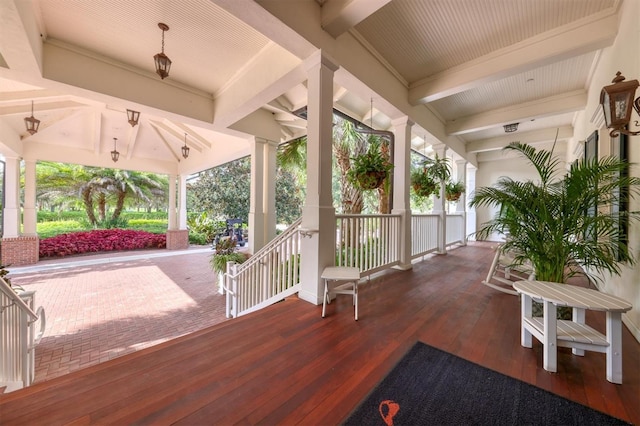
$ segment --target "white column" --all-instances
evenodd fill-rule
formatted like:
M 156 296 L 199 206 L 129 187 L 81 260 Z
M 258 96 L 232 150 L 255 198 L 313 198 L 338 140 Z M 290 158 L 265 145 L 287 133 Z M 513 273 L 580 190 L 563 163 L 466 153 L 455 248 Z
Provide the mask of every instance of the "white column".
M 37 232 L 36 223 L 37 225 L 36 197 L 36 161 L 25 161 L 25 177 L 24 198 L 23 207 L 24 205 L 23 218 L 23 235 L 30 236 L 36 236 Z
M 410 186 L 410 176 L 411 128 L 414 123 L 409 120 L 407 116 L 392 121 L 394 132 L 394 147 L 393 196 L 392 213 L 401 215 L 400 237 L 401 241 L 400 248 L 400 265 L 397 267 L 404 270 L 412 268 L 411 259 L 411 240 L 412 236 L 411 231 Z
M 476 218 L 476 212 L 475 208 L 469 207 L 466 213 L 466 231 L 469 236 L 469 239 L 475 241 L 475 233 L 477 229 Z M 467 198 L 464 200 L 469 200 L 475 191 L 476 187 L 476 174 L 477 168 L 471 165 L 467 165 L 467 171 L 466 190 Z
M 331 183 L 332 161 L 333 77 L 335 71 L 338 67 L 319 51 L 307 60 L 308 84 L 307 139 L 307 193 L 302 215 L 302 228 L 314 231 L 310 237 L 303 238 L 301 246 L 301 289 L 299 293 L 300 298 L 316 305 L 322 303 L 323 290 L 321 275 L 324 267 L 335 265 L 335 211 L 333 204 Z
M 440 186 L 440 190 L 433 196 L 433 213 L 440 215 L 438 233 L 438 254 L 446 254 L 446 207 L 445 188 L 445 184 L 443 181 Z M 437 144 L 433 146 L 434 153 L 441 159 L 446 157 L 447 146 L 443 144 Z
M 265 234 L 264 207 L 265 165 L 265 157 L 264 159 L 266 140 L 255 137 L 252 144 L 251 159 L 250 205 L 248 218 L 249 234 L 249 252 L 254 253 L 265 245 Z
M 186 179 L 187 177 L 183 175 L 179 175 L 178 178 L 178 220 L 179 230 L 187 230 L 187 220 L 186 197 Z
M 3 207 L 3 238 L 14 238 L 20 236 L 20 205 L 19 201 L 20 187 L 20 159 L 15 157 L 5 157 L 5 192 L 4 197 L 5 204 Z
M 463 245 L 466 245 L 467 237 L 466 220 L 467 198 L 466 178 L 467 172 L 467 160 L 457 160 L 456 163 L 457 169 L 457 173 L 456 180 L 465 184 L 465 192 L 462 193 L 459 199 L 456 204 L 456 213 L 461 214 L 463 218 L 462 219 L 462 225 Z
M 177 179 L 176 175 L 169 175 L 168 178 L 169 182 L 168 221 L 168 230 L 178 230 L 177 214 L 176 209 L 177 204 L 176 201 Z
M 276 185 L 277 163 L 277 151 L 278 143 L 274 141 L 269 141 L 264 145 L 265 153 L 265 164 L 264 197 L 264 218 L 265 240 L 265 244 L 271 241 L 276 235 L 276 225 L 277 221 L 276 208 Z

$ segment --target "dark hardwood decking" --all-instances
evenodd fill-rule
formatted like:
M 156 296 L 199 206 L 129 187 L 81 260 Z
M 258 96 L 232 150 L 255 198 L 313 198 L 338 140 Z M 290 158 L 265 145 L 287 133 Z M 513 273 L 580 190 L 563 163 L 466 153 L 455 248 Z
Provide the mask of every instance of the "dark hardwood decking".
M 0 425 L 23 424 L 279 424 L 331 425 L 340 423 L 414 343 L 418 340 L 625 420 L 640 424 L 640 345 L 623 326 L 623 385 L 613 385 L 605 379 L 605 354 L 589 352 L 583 357 L 573 356 L 569 349 L 560 348 L 558 356 L 558 374 L 543 371 L 541 345 L 535 341 L 533 350 L 520 347 L 518 298 L 490 289 L 480 283 L 494 255 L 488 244 L 474 243 L 415 265 L 412 271 L 388 271 L 360 288 L 360 321 L 354 321 L 350 297 L 342 296 L 328 307 L 328 317 L 321 319 L 321 308 L 292 298 L 250 315 L 0 397 Z M 604 314 L 588 312 L 587 322 L 604 331 Z

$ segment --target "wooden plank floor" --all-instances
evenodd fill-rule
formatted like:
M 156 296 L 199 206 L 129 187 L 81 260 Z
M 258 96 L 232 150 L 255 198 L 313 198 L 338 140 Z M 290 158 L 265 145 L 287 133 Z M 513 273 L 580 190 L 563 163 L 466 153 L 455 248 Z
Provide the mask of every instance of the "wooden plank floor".
M 605 380 L 605 354 L 589 352 L 583 357 L 576 357 L 561 347 L 558 356 L 558 374 L 543 371 L 541 345 L 536 342 L 533 349 L 522 348 L 519 343 L 519 303 L 517 297 L 498 292 L 480 284 L 494 254 L 488 244 L 474 243 L 450 251 L 447 256 L 435 256 L 407 271 L 390 271 L 362 286 L 360 293 L 360 320 L 355 322 L 349 296 L 341 296 L 328 307 L 328 317 L 321 319 L 321 308 L 292 298 L 252 315 L 228 322 L 0 397 L 0 424 L 135 424 L 290 424 L 323 425 L 339 424 L 414 343 L 418 340 L 628 421 L 640 424 L 640 344 L 623 328 L 623 385 L 614 385 Z M 604 331 L 604 315 L 587 315 L 587 322 Z

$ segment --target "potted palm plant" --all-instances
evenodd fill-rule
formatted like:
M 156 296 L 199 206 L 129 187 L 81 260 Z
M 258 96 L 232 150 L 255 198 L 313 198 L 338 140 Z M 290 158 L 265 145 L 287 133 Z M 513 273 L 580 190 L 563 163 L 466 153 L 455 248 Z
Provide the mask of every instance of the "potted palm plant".
M 450 180 L 451 170 L 448 162 L 448 158 L 439 158 L 437 153 L 434 158 L 426 157 L 422 164 L 422 168 L 414 171 L 411 174 L 411 184 L 416 194 L 421 197 L 427 197 L 438 191 L 438 184 Z
M 347 174 L 348 179 L 356 186 L 364 190 L 371 190 L 380 187 L 389 174 L 394 165 L 385 158 L 382 154 L 380 142 L 371 142 L 366 153 L 352 158 L 352 163 L 351 168 Z
M 620 235 L 620 219 L 635 220 L 640 219 L 640 212 L 623 212 L 617 217 L 598 207 L 619 203 L 621 197 L 634 197 L 640 194 L 640 179 L 627 173 L 630 164 L 615 157 L 609 157 L 591 160 L 581 159 L 574 162 L 566 172 L 562 173 L 559 160 L 553 156 L 553 150 L 537 150 L 531 146 L 515 142 L 503 149 L 517 152 L 529 161 L 539 173 L 539 181 L 517 181 L 502 176 L 494 186 L 477 189 L 470 203 L 472 207 L 496 207 L 500 209 L 493 219 L 482 225 L 476 233 L 477 239 L 485 239 L 495 233 L 509 235 L 501 249 L 515 254 L 514 265 L 522 265 L 528 260 L 534 268 L 538 280 L 565 283 L 572 276 L 583 273 L 596 282 L 602 272 L 619 275 L 621 262 L 634 263 L 635 259 Z

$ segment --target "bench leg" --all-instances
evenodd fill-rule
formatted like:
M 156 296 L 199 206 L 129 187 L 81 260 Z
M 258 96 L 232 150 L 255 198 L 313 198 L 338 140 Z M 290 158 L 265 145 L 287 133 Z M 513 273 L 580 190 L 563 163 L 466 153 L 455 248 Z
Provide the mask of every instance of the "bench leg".
M 353 284 L 354 288 L 354 295 L 355 315 L 355 319 L 357 322 L 358 318 L 358 282 L 356 281 L 355 280 Z
M 326 278 L 324 281 L 324 290 L 323 301 L 322 316 L 324 319 L 326 311 L 327 298 L 329 297 L 328 288 L 328 284 Z
M 527 295 L 521 294 L 521 344 L 523 347 L 532 348 L 532 335 L 525 327 L 525 317 L 531 317 L 532 313 L 532 298 Z
M 543 367 L 546 371 L 553 372 L 557 372 L 557 307 L 552 303 L 544 300 L 543 321 L 544 326 L 543 345 Z
M 572 321 L 581 324 L 585 324 L 585 310 L 583 309 L 573 307 Z M 572 351 L 573 354 L 579 356 L 584 356 L 585 351 L 582 349 L 573 348 Z
M 622 384 L 622 343 L 621 320 L 621 312 L 607 312 L 606 314 L 606 333 L 609 344 L 606 351 L 606 360 L 607 380 L 613 383 Z

